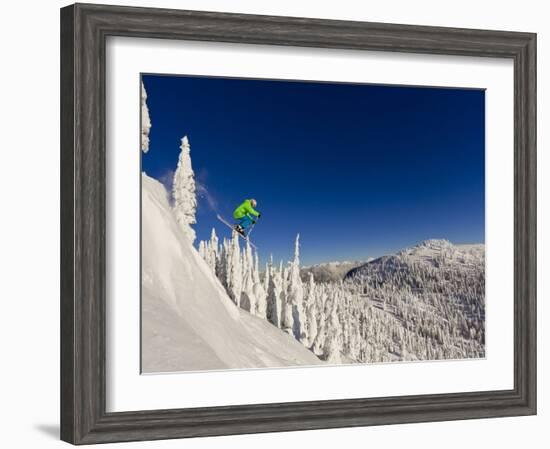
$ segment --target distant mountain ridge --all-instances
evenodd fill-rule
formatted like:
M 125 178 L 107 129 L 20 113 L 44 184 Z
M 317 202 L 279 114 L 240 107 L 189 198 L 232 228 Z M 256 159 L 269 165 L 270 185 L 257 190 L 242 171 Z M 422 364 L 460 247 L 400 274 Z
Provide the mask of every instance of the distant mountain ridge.
M 454 264 L 459 267 L 464 266 L 477 267 L 484 263 L 485 251 L 485 245 L 481 243 L 471 244 L 454 244 L 444 239 L 429 239 L 391 255 L 386 255 L 376 258 L 369 258 L 365 261 L 341 261 L 325 262 L 301 267 L 300 274 L 303 281 L 307 281 L 312 273 L 315 282 L 333 282 L 351 278 L 367 270 L 367 266 L 379 265 L 380 268 L 403 267 L 405 259 L 411 262 L 424 263 L 437 267 L 441 264 Z
M 366 261 L 336 261 L 334 262 L 321 263 L 302 267 L 300 271 L 300 276 L 304 282 L 310 279 L 309 278 L 310 274 L 312 274 L 315 282 L 330 282 L 339 281 L 343 279 L 349 271 L 366 263 Z

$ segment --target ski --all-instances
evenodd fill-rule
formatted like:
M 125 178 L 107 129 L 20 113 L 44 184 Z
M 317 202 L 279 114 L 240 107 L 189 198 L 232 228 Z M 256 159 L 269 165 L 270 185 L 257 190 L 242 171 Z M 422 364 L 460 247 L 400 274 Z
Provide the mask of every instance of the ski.
M 256 250 L 258 249 L 256 245 L 253 244 L 247 236 L 241 234 L 234 229 L 234 225 L 233 225 L 226 220 L 221 216 L 218 213 L 217 217 L 219 220 L 227 226 L 240 237 L 247 242 Z

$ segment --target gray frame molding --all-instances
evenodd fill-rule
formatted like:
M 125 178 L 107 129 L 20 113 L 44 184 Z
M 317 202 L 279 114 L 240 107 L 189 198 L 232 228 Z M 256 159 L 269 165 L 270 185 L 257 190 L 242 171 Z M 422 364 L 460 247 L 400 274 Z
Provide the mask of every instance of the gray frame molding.
M 61 439 L 74 444 L 82 444 L 372 425 L 525 415 L 536 414 L 536 34 L 462 29 L 172 10 L 79 4 L 61 8 Z M 512 390 L 465 393 L 200 408 L 106 413 L 105 344 L 105 213 L 105 44 L 107 36 L 122 36 L 365 50 L 389 51 L 510 58 L 514 60 L 515 142 L 514 204 L 514 386 Z

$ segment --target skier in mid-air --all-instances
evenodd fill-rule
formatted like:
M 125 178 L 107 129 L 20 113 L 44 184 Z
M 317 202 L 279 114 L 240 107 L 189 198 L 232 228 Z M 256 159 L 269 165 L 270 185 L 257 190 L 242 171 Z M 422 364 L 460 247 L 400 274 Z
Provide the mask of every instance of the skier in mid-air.
M 235 231 L 242 235 L 243 237 L 247 237 L 247 230 L 251 225 L 255 224 L 257 220 L 262 215 L 256 209 L 257 203 L 255 199 L 247 199 L 237 207 L 233 213 L 233 217 L 237 222 L 234 226 Z

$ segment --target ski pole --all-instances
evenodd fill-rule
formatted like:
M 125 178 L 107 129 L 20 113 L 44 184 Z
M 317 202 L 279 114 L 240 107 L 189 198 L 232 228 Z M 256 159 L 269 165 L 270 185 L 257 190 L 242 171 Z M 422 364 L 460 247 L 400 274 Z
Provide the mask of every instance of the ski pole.
M 254 228 L 256 223 L 257 223 L 258 218 L 254 221 L 253 225 L 252 225 L 250 230 L 247 234 L 247 239 L 251 233 L 252 232 Z
M 246 237 L 248 238 L 251 233 L 252 232 L 254 228 L 256 223 L 254 223 L 251 227 L 250 231 L 248 232 Z

